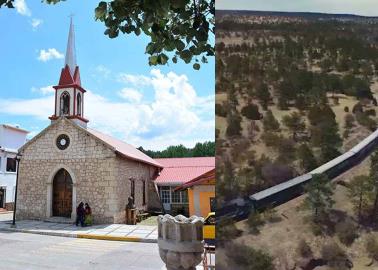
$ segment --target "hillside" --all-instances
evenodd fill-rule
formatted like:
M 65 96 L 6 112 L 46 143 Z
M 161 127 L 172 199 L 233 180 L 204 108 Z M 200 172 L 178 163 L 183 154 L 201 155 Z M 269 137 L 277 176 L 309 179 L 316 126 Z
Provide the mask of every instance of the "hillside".
M 253 13 L 232 11 L 217 17 L 216 107 L 217 179 L 217 198 L 219 205 L 235 197 L 251 194 L 283 182 L 316 168 L 351 148 L 377 128 L 378 68 L 378 21 L 374 18 L 347 16 L 308 14 L 297 16 L 293 14 Z M 231 220 L 222 220 L 216 230 L 221 245 L 217 252 L 217 269 L 283 270 L 342 269 L 378 269 L 378 218 L 376 173 L 378 157 L 378 152 L 358 166 L 338 177 L 332 186 L 326 176 L 318 175 L 306 189 L 310 192 L 276 208 L 252 215 L 247 220 L 236 224 Z M 359 196 L 365 200 L 362 208 L 356 206 Z

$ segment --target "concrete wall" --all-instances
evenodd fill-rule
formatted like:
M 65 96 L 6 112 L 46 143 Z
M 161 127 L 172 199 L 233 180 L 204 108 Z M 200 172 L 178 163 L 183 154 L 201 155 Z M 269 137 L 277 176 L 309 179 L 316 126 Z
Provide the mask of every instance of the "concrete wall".
M 188 189 L 189 205 L 189 210 L 190 216 L 194 215 L 199 216 L 206 217 L 211 210 L 210 203 L 210 199 L 211 197 L 215 197 L 215 186 L 213 185 L 198 185 Z
M 22 146 L 25 142 L 27 133 L 22 131 L 18 131 L 15 129 L 8 128 L 2 125 L 0 125 L 0 148 L 6 148 L 16 150 Z
M 25 143 L 26 139 L 27 132 L 15 129 L 2 125 L 0 125 L 0 187 L 6 188 L 6 195 L 5 202 L 7 206 L 12 206 L 14 199 L 16 180 L 16 172 L 7 172 L 6 169 L 7 162 L 7 158 L 14 158 L 16 155 L 16 151 Z

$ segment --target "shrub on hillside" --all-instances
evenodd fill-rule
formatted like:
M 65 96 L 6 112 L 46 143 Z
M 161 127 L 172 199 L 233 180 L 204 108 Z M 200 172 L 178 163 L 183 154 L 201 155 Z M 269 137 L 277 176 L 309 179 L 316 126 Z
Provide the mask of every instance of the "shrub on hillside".
M 222 117 L 226 117 L 227 115 L 227 111 L 226 107 L 224 103 L 222 104 L 216 103 L 215 108 L 215 114 L 218 116 Z
M 363 113 L 363 107 L 361 103 L 360 102 L 356 103 L 353 107 L 352 112 L 355 114 L 359 113 Z
M 365 113 L 366 115 L 371 116 L 376 116 L 376 112 L 375 109 L 368 109 L 370 110 L 366 110 Z
M 259 213 L 251 213 L 248 218 L 247 223 L 249 226 L 249 231 L 253 234 L 258 234 L 260 231 L 260 227 L 264 225 L 265 223 L 265 222 L 261 214 Z
M 299 243 L 298 242 L 297 252 L 299 256 L 306 258 L 310 257 L 314 254 L 313 253 L 310 246 L 308 244 L 304 239 L 301 239 Z
M 352 221 L 348 220 L 337 224 L 335 228 L 336 232 L 336 233 L 338 237 L 342 243 L 348 246 L 351 245 L 358 236 L 357 231 L 357 227 Z
M 321 251 L 322 258 L 327 262 L 327 265 L 335 269 L 343 270 L 344 269 L 349 269 L 348 264 L 349 261 L 346 253 L 337 243 L 333 242 L 325 244 L 324 244 Z
M 261 136 L 261 138 L 265 145 L 269 147 L 274 147 L 274 148 L 278 147 L 283 138 L 283 137 L 277 134 L 278 133 L 270 132 L 264 132 Z
M 365 245 L 366 250 L 369 256 L 370 257 L 375 260 L 378 261 L 378 241 L 377 237 L 372 234 L 370 234 L 367 239 Z
M 227 248 L 228 259 L 232 261 L 236 265 L 241 267 L 237 269 L 254 270 L 274 270 L 275 268 L 273 264 L 273 258 L 269 254 L 264 252 L 261 250 L 254 249 L 253 247 L 241 244 L 231 243 Z
M 232 240 L 241 235 L 242 231 L 238 229 L 237 228 L 232 220 L 228 219 L 221 219 L 219 223 L 216 228 L 217 238 L 217 240 L 222 241 L 222 240 L 227 241 Z
M 259 109 L 257 105 L 253 104 L 250 104 L 242 108 L 241 113 L 242 115 L 251 120 L 258 120 L 262 119 L 262 115 L 259 111 Z

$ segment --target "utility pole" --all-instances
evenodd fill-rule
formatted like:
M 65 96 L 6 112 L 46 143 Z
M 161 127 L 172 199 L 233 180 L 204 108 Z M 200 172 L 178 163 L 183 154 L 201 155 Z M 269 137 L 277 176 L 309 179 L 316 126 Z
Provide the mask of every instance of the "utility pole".
M 17 165 L 17 172 L 16 181 L 15 194 L 14 203 L 13 216 L 12 227 L 16 227 L 15 221 L 16 213 L 17 197 L 18 186 L 19 170 L 19 165 L 21 158 L 21 156 L 18 152 L 15 158 Z

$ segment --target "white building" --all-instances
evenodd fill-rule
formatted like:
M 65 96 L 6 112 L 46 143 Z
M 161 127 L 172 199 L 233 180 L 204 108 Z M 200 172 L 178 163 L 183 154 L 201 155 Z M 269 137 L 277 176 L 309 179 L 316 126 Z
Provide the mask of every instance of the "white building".
M 15 158 L 19 148 L 26 142 L 26 137 L 29 132 L 20 128 L 4 124 L 0 125 L 0 208 L 5 208 L 9 210 L 13 209 L 14 198 L 16 181 L 16 170 L 17 168 Z

